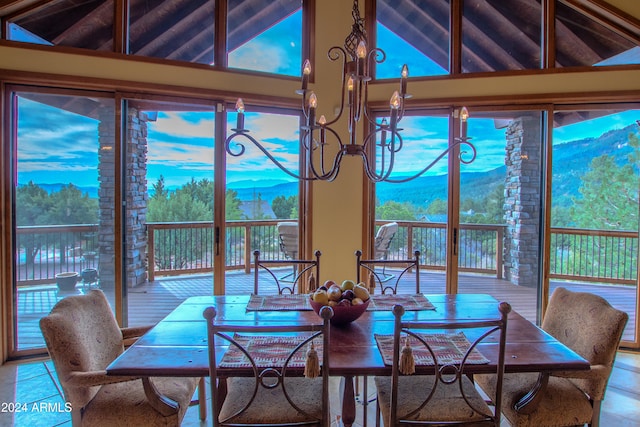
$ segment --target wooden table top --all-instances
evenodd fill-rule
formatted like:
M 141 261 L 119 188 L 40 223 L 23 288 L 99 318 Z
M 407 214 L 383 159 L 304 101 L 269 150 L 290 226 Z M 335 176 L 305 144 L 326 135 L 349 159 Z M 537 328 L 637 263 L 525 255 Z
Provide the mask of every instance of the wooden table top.
M 108 375 L 155 376 L 189 376 L 198 377 L 209 376 L 206 330 L 206 322 L 202 315 L 205 308 L 212 305 L 216 307 L 218 322 L 250 324 L 285 323 L 318 323 L 321 318 L 313 311 L 246 311 L 249 295 L 233 295 L 229 296 L 202 296 L 189 298 L 129 348 L 107 368 Z M 392 334 L 394 317 L 391 311 L 367 311 L 353 323 L 343 327 L 331 326 L 330 365 L 331 375 L 390 375 L 390 367 L 384 364 L 373 334 Z M 550 372 L 556 370 L 581 370 L 590 368 L 587 361 L 517 313 L 513 312 L 509 315 L 505 372 Z M 499 317 L 498 303 L 491 295 L 478 294 L 426 295 L 436 310 L 407 311 L 402 320 L 464 320 L 495 318 Z M 478 348 L 492 363 L 497 360 L 498 342 L 488 342 Z M 478 372 L 482 372 L 483 366 L 478 366 Z

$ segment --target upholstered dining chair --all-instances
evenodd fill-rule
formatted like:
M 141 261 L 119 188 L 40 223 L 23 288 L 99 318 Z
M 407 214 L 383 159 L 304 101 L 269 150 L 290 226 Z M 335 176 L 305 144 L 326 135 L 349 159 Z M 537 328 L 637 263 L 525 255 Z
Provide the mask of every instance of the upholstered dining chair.
M 320 311 L 322 321 L 311 324 L 289 323 L 275 323 L 258 326 L 216 322 L 216 307 L 207 307 L 203 313 L 207 323 L 208 351 L 209 359 L 213 426 L 313 426 L 330 427 L 329 388 L 329 365 L 330 319 L 333 315 L 333 310 L 327 306 Z
M 40 326 L 66 400 L 71 406 L 72 426 L 179 426 L 191 403 L 199 378 L 144 378 L 107 376 L 105 368 L 124 351 L 125 344 L 142 335 L 150 327 L 130 328 L 119 328 L 104 294 L 101 290 L 90 290 L 84 295 L 69 296 L 59 301 L 47 316 L 40 319 Z M 202 402 L 200 410 L 201 419 L 205 419 L 204 388 L 201 388 L 199 396 Z
M 260 259 L 261 252 L 257 250 L 254 253 L 254 260 L 253 264 L 254 274 L 254 294 L 260 294 L 259 287 L 268 288 L 273 290 L 277 289 L 277 294 L 293 294 L 297 292 L 306 293 L 312 289 L 309 289 L 309 285 L 310 280 L 315 283 L 314 287 L 318 285 L 320 278 L 320 261 L 321 253 L 318 249 L 314 253 L 314 259 L 294 259 L 280 260 Z M 277 275 L 279 267 L 293 267 L 293 273 L 290 278 L 285 281 Z
M 396 294 L 403 278 L 411 274 L 415 280 L 415 294 L 420 293 L 420 251 L 415 250 L 412 259 L 376 260 L 368 260 L 362 259 L 362 251 L 358 250 L 355 252 L 356 260 L 356 283 L 365 282 L 370 290 L 378 289 L 381 294 L 389 293 Z M 393 274 L 385 272 L 387 268 L 393 269 Z M 386 283 L 393 280 L 390 284 Z M 364 273 L 364 278 L 361 274 Z
M 607 384 L 613 365 L 620 340 L 628 318 L 628 314 L 612 307 L 604 298 L 590 293 L 570 291 L 561 287 L 553 292 L 542 323 L 542 329 L 576 352 L 591 363 L 591 368 L 587 371 L 582 371 L 555 373 L 548 377 L 534 373 L 505 374 L 503 389 L 503 413 L 513 427 L 533 426 L 537 427 L 550 426 L 572 426 L 588 424 L 594 427 L 598 426 L 601 403 L 604 398 Z M 549 380 L 532 409 L 527 408 L 526 412 L 515 409 L 515 403 L 534 387 L 539 379 Z M 492 377 L 485 375 L 476 375 L 474 380 L 492 397 L 496 392 L 492 385 Z
M 400 304 L 393 307 L 395 319 L 392 341 L 392 376 L 376 376 L 374 380 L 377 388 L 378 422 L 381 414 L 385 426 L 416 425 L 434 425 L 499 426 L 501 417 L 501 390 L 504 371 L 507 324 L 511 306 L 504 301 L 497 305 L 495 318 L 460 321 L 401 321 L 405 310 Z M 472 382 L 473 367 L 478 364 L 484 365 L 490 362 L 479 350 L 479 343 L 494 343 L 498 342 L 497 362 L 493 367 L 497 397 L 488 403 Z M 389 350 L 389 339 L 377 336 L 379 348 Z

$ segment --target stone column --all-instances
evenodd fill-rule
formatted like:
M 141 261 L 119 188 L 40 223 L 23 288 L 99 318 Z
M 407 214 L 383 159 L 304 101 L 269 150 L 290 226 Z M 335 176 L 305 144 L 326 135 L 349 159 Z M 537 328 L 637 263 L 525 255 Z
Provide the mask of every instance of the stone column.
M 114 153 L 115 141 L 115 115 L 113 103 L 111 102 L 100 107 L 98 115 L 100 122 L 98 126 L 99 140 L 98 165 L 98 172 L 99 190 L 98 195 L 99 213 L 98 236 L 98 266 L 101 288 L 106 289 L 114 289 L 115 281 L 115 213 L 114 209 L 116 201 L 114 195 L 115 184 L 114 180 L 115 174 L 115 157 Z
M 505 162 L 506 166 L 504 219 L 506 224 L 504 248 L 504 257 L 505 277 L 513 283 L 521 286 L 536 287 L 539 282 L 540 273 L 539 268 L 540 221 L 541 207 L 541 165 L 540 158 L 541 136 L 540 132 L 541 128 L 539 117 L 528 117 L 524 116 L 514 120 L 507 129 L 506 157 Z
M 125 260 L 127 286 L 132 287 L 146 282 L 147 278 L 146 251 L 147 246 L 146 217 L 148 199 L 147 186 L 147 126 L 148 116 L 134 108 L 129 107 L 127 117 L 127 134 L 125 158 L 125 197 L 126 203 L 124 220 L 126 237 Z

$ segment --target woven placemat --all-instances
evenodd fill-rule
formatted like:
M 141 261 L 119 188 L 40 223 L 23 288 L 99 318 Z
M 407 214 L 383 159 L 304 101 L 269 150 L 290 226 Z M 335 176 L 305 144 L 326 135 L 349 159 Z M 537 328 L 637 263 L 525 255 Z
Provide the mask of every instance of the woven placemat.
M 258 295 L 252 294 L 246 309 L 248 311 L 300 311 L 313 310 L 309 303 L 309 296 L 305 294 L 262 295 Z M 403 305 L 404 309 L 408 311 L 425 310 L 435 310 L 435 306 L 422 294 L 388 294 L 380 295 L 371 295 L 371 301 L 367 309 L 369 311 L 376 311 L 391 310 L 394 305 L 399 304 Z
M 248 335 L 234 334 L 233 338 L 240 345 L 250 354 L 258 368 L 277 367 L 281 367 L 294 349 L 298 345 L 307 337 L 301 336 L 252 336 Z M 234 368 L 239 367 L 251 367 L 249 360 L 245 354 L 236 346 L 231 344 L 221 360 L 220 367 Z M 310 343 L 294 354 L 288 366 L 291 367 L 302 367 L 305 365 L 307 349 L 310 345 Z M 314 346 L 317 352 L 321 364 L 323 345 L 322 339 L 314 339 Z
M 435 354 L 439 365 L 455 364 L 459 364 L 470 347 L 470 344 L 463 332 L 448 334 L 418 334 L 428 343 Z M 414 357 L 416 366 L 423 365 L 434 365 L 434 361 L 431 355 L 425 346 L 414 337 L 411 337 L 409 341 Z M 386 365 L 392 365 L 393 359 L 393 335 L 387 335 L 375 334 L 375 338 L 380 352 Z M 467 364 L 486 364 L 490 361 L 476 349 L 473 349 L 466 361 Z M 401 349 L 405 344 L 406 337 L 401 337 Z
M 395 304 L 401 304 L 406 311 L 429 310 L 436 310 L 435 306 L 422 294 L 381 294 L 375 295 L 375 294 L 371 296 L 371 302 L 366 310 L 373 311 L 391 310 Z
M 309 296 L 305 294 L 294 294 L 272 295 L 258 295 L 252 294 L 246 309 L 248 311 L 299 311 L 312 310 L 312 309 L 309 303 Z

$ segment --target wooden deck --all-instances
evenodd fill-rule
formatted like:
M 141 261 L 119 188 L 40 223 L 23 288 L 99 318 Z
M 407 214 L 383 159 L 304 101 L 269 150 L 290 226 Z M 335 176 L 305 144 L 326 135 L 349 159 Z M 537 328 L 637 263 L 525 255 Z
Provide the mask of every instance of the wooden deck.
M 213 291 L 213 282 L 212 275 L 198 275 L 163 278 L 128 290 L 128 325 L 133 326 L 156 324 L 189 296 L 210 295 Z M 18 350 L 44 347 L 38 323 L 39 319 L 48 313 L 57 301 L 67 295 L 58 291 L 56 284 L 21 289 L 18 293 L 17 301 L 18 313 Z M 515 310 L 531 321 L 536 322 L 537 302 L 535 289 L 517 286 L 507 281 L 484 275 L 460 275 L 459 293 L 484 293 L 489 294 L 502 301 L 509 301 Z M 552 282 L 551 286 L 552 290 L 559 286 L 578 291 L 592 292 L 603 296 L 614 306 L 629 313 L 630 318 L 623 339 L 633 342 L 636 307 L 635 287 L 627 286 L 599 285 L 570 282 Z M 226 274 L 226 294 L 247 294 L 253 291 L 253 273 L 247 274 L 242 271 L 231 271 Z M 445 292 L 445 277 L 443 273 L 421 272 L 420 280 L 422 292 L 426 294 L 438 294 Z M 404 276 L 400 285 L 400 292 L 415 292 L 415 279 L 409 275 Z M 112 304 L 114 300 L 113 292 L 105 291 Z M 271 289 L 264 289 L 261 284 L 261 292 L 269 293 Z M 75 293 L 83 293 L 79 284 Z

